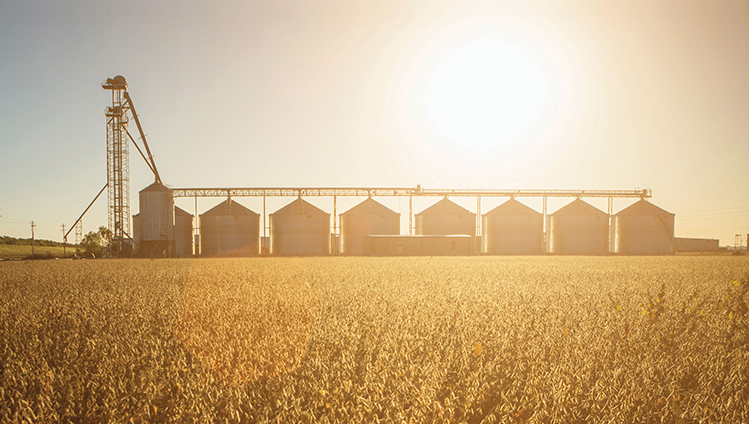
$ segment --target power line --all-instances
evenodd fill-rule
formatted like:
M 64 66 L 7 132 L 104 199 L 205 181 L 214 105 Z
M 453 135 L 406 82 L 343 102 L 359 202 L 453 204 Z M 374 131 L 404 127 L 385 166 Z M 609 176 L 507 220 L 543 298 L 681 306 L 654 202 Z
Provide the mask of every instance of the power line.
M 723 209 L 707 210 L 691 212 L 682 212 L 677 215 L 684 216 L 696 216 L 707 215 L 707 216 L 723 214 L 745 213 L 749 214 L 749 205 L 744 207 L 726 208 Z
M 722 228 L 702 228 L 694 230 L 679 230 L 679 233 L 693 233 L 709 231 L 724 231 L 742 229 L 749 229 L 749 225 L 745 225 L 743 226 L 730 227 Z
M 711 220 L 715 220 L 722 219 L 722 220 L 738 218 L 749 217 L 749 213 L 742 213 L 740 214 L 729 215 L 697 216 L 693 216 L 681 217 L 677 219 L 680 221 L 690 221 Z
M 8 221 L 0 220 L 0 223 L 4 224 L 17 225 L 27 225 L 28 223 L 28 221 L 18 221 L 14 222 L 12 221 Z
M 28 224 L 29 221 L 7 216 L 1 215 L 0 216 L 0 222 L 15 223 L 19 223 Z

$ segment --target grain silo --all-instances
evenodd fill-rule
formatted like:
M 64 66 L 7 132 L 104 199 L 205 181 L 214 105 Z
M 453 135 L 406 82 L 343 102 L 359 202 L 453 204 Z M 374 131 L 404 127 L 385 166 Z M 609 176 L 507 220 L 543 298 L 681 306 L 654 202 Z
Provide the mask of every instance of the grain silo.
M 230 199 L 228 199 L 215 207 L 200 215 L 201 247 L 201 255 L 210 256 L 250 256 L 259 254 L 259 239 L 260 219 L 259 214 Z
M 476 214 L 469 211 L 446 198 L 445 198 L 416 215 L 416 235 L 466 235 L 475 236 L 476 232 Z
M 674 223 L 675 215 L 660 208 L 642 199 L 614 215 L 616 253 L 628 255 L 651 255 L 674 254 Z
M 271 254 L 276 255 L 326 255 L 330 253 L 330 214 L 299 198 L 279 210 L 269 215 L 271 236 L 270 246 Z
M 482 216 L 483 253 L 501 255 L 526 254 L 544 254 L 543 220 L 544 215 L 512 198 Z
M 191 257 L 193 254 L 192 240 L 193 226 L 193 220 L 194 216 L 180 208 L 175 206 L 174 241 L 174 251 L 176 257 Z
M 362 255 L 364 252 L 364 237 L 368 235 L 396 235 L 400 234 L 400 214 L 399 214 L 370 198 L 369 198 L 340 215 L 340 221 L 342 248 L 342 253 L 346 255 Z
M 139 225 L 140 231 L 139 240 L 139 256 L 146 257 L 172 257 L 174 253 L 173 247 L 174 205 L 171 190 L 160 183 L 155 182 L 139 192 Z
M 551 253 L 573 255 L 577 254 L 588 255 L 608 254 L 609 232 L 609 215 L 578 198 L 549 216 L 550 230 L 550 249 Z

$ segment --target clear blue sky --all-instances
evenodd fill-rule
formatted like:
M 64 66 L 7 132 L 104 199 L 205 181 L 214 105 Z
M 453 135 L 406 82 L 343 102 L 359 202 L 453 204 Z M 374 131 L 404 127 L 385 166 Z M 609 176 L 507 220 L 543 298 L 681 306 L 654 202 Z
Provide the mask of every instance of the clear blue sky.
M 721 238 L 721 244 L 732 244 L 734 233 L 749 234 L 749 167 L 749 4 L 745 1 L 686 2 L 676 1 L 575 1 L 559 2 L 431 1 L 105 2 L 0 1 L 0 234 L 28 238 L 30 220 L 37 222 L 37 238 L 61 239 L 60 223 L 71 224 L 106 181 L 105 109 L 109 99 L 100 81 L 120 74 L 126 77 L 164 182 L 176 187 L 263 186 L 421 186 L 436 188 L 654 189 L 652 202 L 676 214 L 676 236 Z M 131 209 L 137 213 L 137 191 L 153 182 L 146 166 L 131 148 Z M 85 219 L 85 232 L 106 224 L 106 201 L 102 198 Z M 201 212 L 221 201 L 201 200 Z M 270 212 L 292 199 L 269 204 Z M 239 201 L 258 211 L 255 200 Z M 328 201 L 313 202 L 332 212 Z M 629 204 L 618 200 L 616 210 Z

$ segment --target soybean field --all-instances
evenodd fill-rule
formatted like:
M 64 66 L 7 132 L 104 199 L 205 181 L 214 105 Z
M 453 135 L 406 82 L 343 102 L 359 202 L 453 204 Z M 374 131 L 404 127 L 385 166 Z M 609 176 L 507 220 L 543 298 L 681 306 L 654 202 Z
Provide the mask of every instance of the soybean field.
M 395 423 L 736 422 L 749 422 L 749 258 L 728 256 L 610 257 L 538 257 L 300 258 L 249 258 L 227 259 L 33 261 L 0 263 L 0 422 L 145 422 L 313 423 L 376 422 Z

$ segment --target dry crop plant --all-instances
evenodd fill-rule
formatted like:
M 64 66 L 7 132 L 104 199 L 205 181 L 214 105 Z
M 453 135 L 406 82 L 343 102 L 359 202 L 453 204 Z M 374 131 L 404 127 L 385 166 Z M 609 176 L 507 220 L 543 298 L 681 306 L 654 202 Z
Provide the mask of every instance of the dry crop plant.
M 734 257 L 595 258 L 578 257 L 473 257 L 465 258 L 334 258 L 92 261 L 0 264 L 0 422 L 421 422 L 749 422 L 749 391 L 748 260 Z

